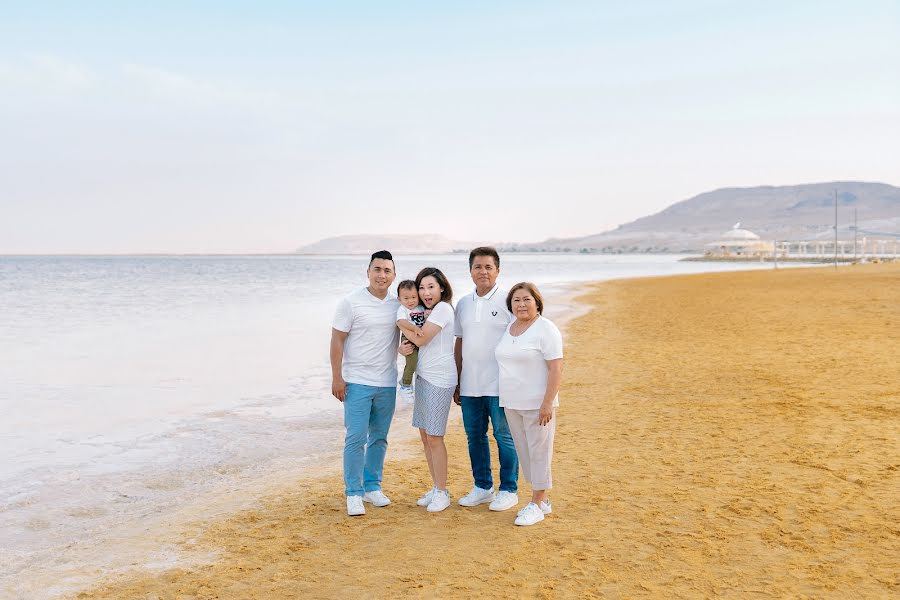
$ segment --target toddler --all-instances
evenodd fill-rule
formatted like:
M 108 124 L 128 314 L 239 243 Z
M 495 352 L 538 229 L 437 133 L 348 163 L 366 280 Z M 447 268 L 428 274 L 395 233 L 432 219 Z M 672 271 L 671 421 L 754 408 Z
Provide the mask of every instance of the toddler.
M 407 338 L 424 335 L 421 328 L 426 321 L 427 313 L 424 307 L 420 302 L 416 284 L 411 280 L 405 280 L 398 283 L 397 293 L 401 305 L 397 313 L 397 324 L 402 333 L 402 338 Z M 401 381 L 400 390 L 401 394 L 407 401 L 411 401 L 413 397 L 412 382 L 417 363 L 418 353 L 418 347 L 414 346 L 412 354 L 406 356 L 406 362 Z

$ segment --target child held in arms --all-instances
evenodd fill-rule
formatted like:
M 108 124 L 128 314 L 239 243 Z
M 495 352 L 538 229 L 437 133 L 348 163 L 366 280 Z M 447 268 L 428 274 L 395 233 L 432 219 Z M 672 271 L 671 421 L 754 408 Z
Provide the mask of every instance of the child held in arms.
M 411 280 L 405 280 L 398 284 L 397 293 L 401 305 L 397 313 L 397 324 L 402 333 L 402 337 L 407 338 L 424 335 L 421 328 L 426 321 L 429 311 L 421 304 L 416 284 Z M 412 403 L 414 399 L 414 393 L 412 385 L 414 373 L 417 365 L 418 349 L 415 345 L 412 354 L 406 356 L 405 366 L 400 384 L 400 391 L 401 395 L 407 403 Z

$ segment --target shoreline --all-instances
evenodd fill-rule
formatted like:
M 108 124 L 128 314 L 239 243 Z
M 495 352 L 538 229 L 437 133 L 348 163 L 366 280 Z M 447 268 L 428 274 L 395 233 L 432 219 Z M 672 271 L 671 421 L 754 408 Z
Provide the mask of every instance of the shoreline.
M 718 263 L 754 263 L 773 264 L 790 263 L 813 266 L 831 265 L 835 263 L 834 257 L 818 256 L 780 256 L 774 260 L 771 256 L 757 257 L 727 256 L 689 256 L 679 260 L 683 262 Z M 900 262 L 900 257 L 894 256 L 882 256 L 856 257 L 844 255 L 837 256 L 836 262 L 841 265 L 874 264 Z
M 176 504 L 170 499 L 161 498 L 145 507 L 133 523 L 121 515 L 105 523 L 104 528 L 65 547 L 65 567 L 58 560 L 48 558 L 51 547 L 36 551 L 24 560 L 11 553 L 7 558 L 20 561 L 19 573 L 8 576 L 16 587 L 0 586 L 14 597 L 60 598 L 96 584 L 104 578 L 116 577 L 137 569 L 153 570 L 196 567 L 210 562 L 210 554 L 179 546 L 183 531 L 251 509 L 265 498 L 288 493 L 304 480 L 341 477 L 340 457 L 343 428 L 339 416 L 324 412 L 316 412 L 303 419 L 301 426 L 307 435 L 325 434 L 323 447 L 316 455 L 296 460 L 277 460 L 260 469 L 225 462 L 200 477 L 165 469 L 151 478 L 162 492 L 180 493 L 181 501 Z M 389 438 L 389 458 L 404 459 L 418 457 L 421 452 L 416 431 L 409 424 L 413 410 L 399 399 Z M 572 301 L 556 304 L 557 298 L 571 298 L 577 282 L 562 282 L 549 286 L 554 290 L 546 298 L 562 316 L 553 320 L 564 330 L 565 323 L 576 315 L 587 311 L 589 307 Z M 116 488 L 123 490 L 112 502 L 127 502 L 132 490 L 143 488 L 142 474 L 123 473 Z M 104 518 L 106 514 L 101 502 L 93 508 L 78 508 L 85 517 Z M 451 409 L 449 425 L 462 429 L 461 414 L 455 404 Z M 195 483 L 183 491 L 180 481 L 187 478 Z M 54 585 L 48 589 L 47 581 L 53 581 Z M 52 548 L 54 556 L 59 548 Z
M 78 594 L 78 598 L 120 597 L 116 594 L 127 589 L 131 593 L 154 589 L 158 582 L 157 576 L 174 567 L 176 574 L 189 575 L 193 572 L 201 574 L 208 569 L 217 569 L 230 554 L 233 560 L 234 545 L 228 541 L 220 545 L 214 540 L 230 540 L 230 536 L 242 536 L 242 532 L 235 528 L 234 523 L 241 522 L 245 527 L 248 521 L 253 524 L 275 511 L 282 516 L 276 518 L 279 522 L 284 521 L 284 510 L 278 508 L 278 504 L 300 502 L 300 506 L 313 499 L 314 510 L 324 523 L 318 523 L 314 520 L 297 518 L 301 520 L 294 524 L 294 537 L 298 536 L 301 541 L 296 543 L 294 552 L 304 554 L 318 546 L 305 532 L 316 527 L 336 527 L 339 534 L 351 534 L 353 525 L 343 514 L 343 507 L 340 502 L 332 502 L 333 496 L 342 499 L 338 484 L 340 465 L 332 464 L 331 466 L 309 470 L 308 474 L 299 481 L 287 481 L 281 480 L 263 490 L 254 490 L 254 508 L 247 508 L 231 514 L 210 514 L 209 505 L 204 505 L 205 511 L 194 519 L 186 519 L 184 523 L 192 523 L 182 531 L 173 531 L 170 548 L 173 552 L 193 561 L 135 565 L 137 570 L 115 573 L 96 573 L 105 577 L 106 584 L 113 587 L 104 587 Z M 585 297 L 594 300 L 597 294 L 596 290 L 611 289 L 634 282 L 630 285 L 652 285 L 656 282 L 674 281 L 681 280 L 695 278 L 740 277 L 754 272 L 725 274 L 713 273 L 705 275 L 696 275 L 609 281 L 587 285 L 580 283 L 574 283 L 568 286 L 568 290 L 577 285 L 587 292 L 581 295 L 579 305 L 587 311 L 592 307 L 596 310 L 604 307 L 594 302 L 588 304 Z M 418 441 L 414 435 L 415 431 L 409 428 L 410 436 L 401 436 L 406 439 L 392 439 L 391 453 L 389 451 L 388 464 L 393 472 L 400 465 L 408 465 L 412 474 L 403 473 L 406 479 L 417 480 L 416 472 L 422 471 Z M 462 451 L 455 465 L 451 465 L 451 475 L 452 487 L 461 489 L 469 485 L 470 476 L 467 472 L 467 455 Z M 451 419 L 456 419 L 452 432 L 448 428 L 448 438 L 453 437 L 457 446 L 464 440 L 464 435 L 461 431 L 460 415 L 451 413 Z M 378 528 L 386 524 L 387 515 L 382 515 L 380 510 L 371 508 L 364 519 L 372 519 L 370 526 Z M 570 337 L 580 337 L 585 334 L 579 320 L 575 332 L 568 325 L 564 328 L 568 348 L 570 344 Z M 490 527 L 504 523 L 505 512 L 490 516 L 488 523 Z M 468 522 L 473 515 L 455 514 L 448 515 L 453 523 L 457 523 L 461 520 Z M 570 382 L 563 387 L 567 390 L 565 398 L 572 396 L 575 389 L 580 388 L 579 384 Z M 565 456 L 570 454 L 570 449 L 559 448 L 558 452 L 559 460 L 565 460 Z M 395 504 L 404 503 L 406 499 L 393 494 Z M 247 556 L 247 565 L 256 564 L 256 557 Z M 458 506 L 454 506 L 446 512 L 462 513 Z M 252 597 L 234 593 L 223 597 Z M 348 558 L 338 561 L 351 566 L 352 560 Z M 423 589 L 411 587 L 406 591 L 411 594 L 416 588 L 421 594 Z M 398 506 L 404 513 L 413 512 L 404 506 Z M 420 490 L 414 488 L 405 495 L 416 494 Z M 409 516 L 420 521 L 424 518 L 420 515 Z M 443 593 L 452 594 L 453 588 L 446 588 Z M 575 311 L 568 311 L 570 323 Z M 562 507 L 565 511 L 566 499 L 562 496 Z M 562 325 L 559 319 L 549 315 L 552 320 Z M 397 433 L 399 422 L 394 424 L 393 431 Z M 137 588 L 127 582 L 136 581 Z M 403 418 L 402 413 L 398 409 L 398 418 Z M 209 550 L 216 547 L 221 549 L 214 551 Z M 330 597 L 326 594 L 319 596 L 314 597 Z M 569 298 L 575 294 L 564 295 Z M 395 586 L 391 589 L 402 589 Z M 324 501 L 325 505 L 317 504 Z M 254 515 L 263 515 L 255 518 Z

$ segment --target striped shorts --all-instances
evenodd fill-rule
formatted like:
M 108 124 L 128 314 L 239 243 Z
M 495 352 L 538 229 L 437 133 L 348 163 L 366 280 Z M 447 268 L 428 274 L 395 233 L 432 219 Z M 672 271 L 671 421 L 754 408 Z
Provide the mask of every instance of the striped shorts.
M 446 388 L 436 387 L 417 375 L 415 387 L 415 398 L 412 421 L 413 427 L 425 430 L 428 435 L 437 436 L 445 436 L 449 412 L 455 387 Z

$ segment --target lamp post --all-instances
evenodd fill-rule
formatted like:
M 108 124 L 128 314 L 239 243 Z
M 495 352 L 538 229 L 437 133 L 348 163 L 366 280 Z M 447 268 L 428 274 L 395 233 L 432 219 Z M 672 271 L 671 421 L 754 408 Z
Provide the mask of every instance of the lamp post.
M 837 269 L 838 263 L 838 248 L 837 250 L 838 242 L 838 208 L 837 191 L 835 188 L 834 193 L 834 261 L 834 268 Z

